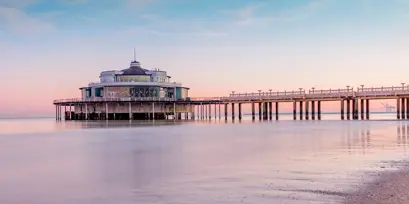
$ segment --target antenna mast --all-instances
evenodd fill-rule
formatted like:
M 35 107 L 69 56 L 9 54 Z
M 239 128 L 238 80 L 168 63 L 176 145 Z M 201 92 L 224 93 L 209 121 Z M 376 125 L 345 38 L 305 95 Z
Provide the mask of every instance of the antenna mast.
M 136 61 L 136 54 L 135 45 L 134 48 L 134 61 Z

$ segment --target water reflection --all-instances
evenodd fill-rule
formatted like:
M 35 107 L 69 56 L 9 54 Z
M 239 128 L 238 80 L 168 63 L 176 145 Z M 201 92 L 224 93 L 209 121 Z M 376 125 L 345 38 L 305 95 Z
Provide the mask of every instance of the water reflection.
M 361 176 L 367 171 L 376 170 L 376 165 L 386 160 L 398 160 L 405 156 L 409 130 L 408 121 L 246 121 L 217 120 L 183 121 L 112 121 L 56 123 L 66 131 L 55 130 L 48 133 L 29 134 L 21 134 L 17 137 L 3 135 L 0 139 L 0 158 L 2 162 L 2 170 L 0 174 L 0 190 L 0 203 L 73 203 L 132 203 L 237 203 L 241 202 L 256 203 L 329 203 L 337 201 L 348 192 L 352 184 L 359 184 Z M 40 183 L 42 188 L 32 188 Z M 19 196 L 14 192 L 18 192 L 26 196 Z M 84 130 L 75 131 L 69 128 Z

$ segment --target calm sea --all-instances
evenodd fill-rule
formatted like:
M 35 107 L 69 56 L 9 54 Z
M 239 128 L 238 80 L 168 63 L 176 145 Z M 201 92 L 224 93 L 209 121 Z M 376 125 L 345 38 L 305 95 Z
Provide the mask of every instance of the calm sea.
M 277 203 L 341 203 L 344 195 L 369 181 L 370 173 L 395 168 L 395 162 L 403 160 L 407 155 L 409 135 L 409 122 L 393 120 L 396 114 L 373 114 L 370 121 L 338 121 L 339 115 L 323 115 L 323 121 L 291 121 L 291 115 L 282 115 L 280 121 L 253 122 L 246 116 L 246 120 L 233 122 L 221 120 L 203 121 L 166 121 L 144 122 L 129 121 L 73 122 L 57 122 L 53 119 L 0 119 L 0 203 L 15 204 L 132 204 L 137 203 L 180 204 Z

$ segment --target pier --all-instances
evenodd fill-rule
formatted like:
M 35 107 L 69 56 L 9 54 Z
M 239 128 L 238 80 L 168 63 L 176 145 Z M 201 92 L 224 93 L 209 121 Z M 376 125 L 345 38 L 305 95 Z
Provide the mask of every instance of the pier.
M 368 120 L 370 117 L 369 107 L 372 100 L 379 100 L 392 99 L 396 100 L 396 119 L 409 119 L 409 86 L 405 86 L 402 82 L 402 86 L 380 87 L 374 87 L 366 88 L 362 86 L 355 89 L 348 87 L 341 89 L 329 89 L 317 90 L 313 88 L 307 91 L 303 89 L 295 91 L 273 91 L 263 92 L 260 90 L 254 93 L 232 93 L 228 96 L 222 97 L 185 98 L 181 99 L 171 98 L 149 97 L 89 98 L 68 99 L 56 100 L 53 102 L 56 107 L 56 120 L 106 120 L 150 120 L 167 119 L 180 120 L 205 120 L 215 118 L 228 120 L 229 115 L 232 120 L 242 120 L 242 105 L 247 104 L 251 104 L 251 111 L 252 119 L 256 121 L 256 109 L 258 113 L 258 120 L 279 120 L 279 103 L 293 103 L 293 120 L 321 120 L 321 104 L 330 101 L 338 101 L 340 105 L 339 111 L 341 120 Z M 223 110 L 224 114 L 220 111 Z

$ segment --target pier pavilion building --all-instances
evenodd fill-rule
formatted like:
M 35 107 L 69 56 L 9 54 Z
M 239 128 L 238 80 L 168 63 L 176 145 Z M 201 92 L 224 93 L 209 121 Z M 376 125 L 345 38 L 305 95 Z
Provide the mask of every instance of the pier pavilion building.
M 157 68 L 153 69 L 144 69 L 139 62 L 135 60 L 130 63 L 129 68 L 118 70 L 104 71 L 100 73 L 99 82 L 93 83 L 89 83 L 88 86 L 80 88 L 81 94 L 81 98 L 77 99 L 66 99 L 66 102 L 58 100 L 57 104 L 62 104 L 65 108 L 65 120 L 91 120 L 108 119 L 112 120 L 131 119 L 166 119 L 170 114 L 174 117 L 181 117 L 181 113 L 187 114 L 193 112 L 192 108 L 186 103 L 174 103 L 177 101 L 189 101 L 189 88 L 182 85 L 182 84 L 171 81 L 171 77 L 164 71 Z

